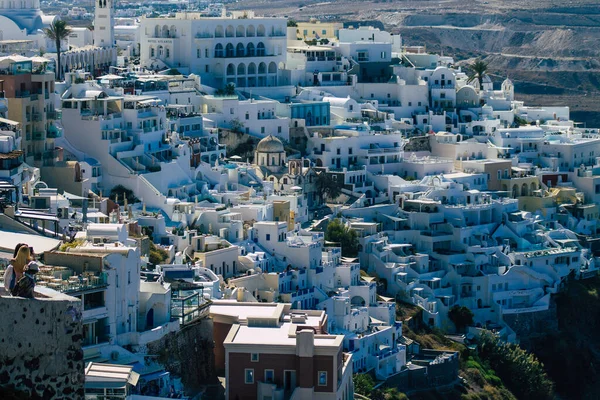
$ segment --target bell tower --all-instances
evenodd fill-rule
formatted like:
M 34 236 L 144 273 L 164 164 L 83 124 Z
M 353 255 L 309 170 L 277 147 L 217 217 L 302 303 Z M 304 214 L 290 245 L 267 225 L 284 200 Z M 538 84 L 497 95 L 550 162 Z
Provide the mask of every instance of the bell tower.
M 114 47 L 115 43 L 114 34 L 114 20 L 113 15 L 114 9 L 113 0 L 96 0 L 94 24 L 94 31 L 93 35 L 94 39 L 94 45 L 98 47 L 107 48 Z

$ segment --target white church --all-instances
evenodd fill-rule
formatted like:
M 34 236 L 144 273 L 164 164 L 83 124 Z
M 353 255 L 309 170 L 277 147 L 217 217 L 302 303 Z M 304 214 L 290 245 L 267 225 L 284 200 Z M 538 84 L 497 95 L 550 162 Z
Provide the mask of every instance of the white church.
M 49 52 L 56 51 L 55 45 L 53 41 L 46 38 L 43 30 L 48 27 L 58 17 L 46 15 L 40 10 L 40 0 L 0 0 L 0 42 L 5 44 L 12 43 L 19 43 L 26 46 L 22 48 L 35 49 L 44 49 Z
M 0 51 L 9 54 L 19 53 L 25 55 L 31 55 L 43 51 L 46 57 L 56 59 L 56 47 L 54 41 L 48 39 L 44 33 L 44 29 L 49 27 L 57 17 L 44 14 L 41 10 L 39 0 L 0 0 Z M 62 46 L 62 70 L 59 76 L 60 80 L 66 72 L 83 69 L 96 75 L 108 71 L 109 65 L 115 65 L 117 56 L 114 34 L 114 7 L 113 0 L 97 0 L 95 10 L 93 39 L 81 46 L 75 46 L 65 42 Z

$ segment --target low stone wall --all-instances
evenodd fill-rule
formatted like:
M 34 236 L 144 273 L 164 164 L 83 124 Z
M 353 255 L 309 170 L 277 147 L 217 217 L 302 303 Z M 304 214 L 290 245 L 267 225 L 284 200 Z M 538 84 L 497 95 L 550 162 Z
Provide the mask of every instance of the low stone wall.
M 36 298 L 30 299 L 11 297 L 0 288 L 0 314 L 2 318 L 0 325 L 0 388 L 5 391 L 17 391 L 31 399 L 82 399 L 84 395 L 84 367 L 82 345 L 83 336 L 81 300 L 43 288 L 36 288 Z
M 212 320 L 208 318 L 203 318 L 195 323 L 187 325 L 178 331 L 167 334 L 159 340 L 147 344 L 147 354 L 158 355 L 158 360 L 169 372 L 182 378 L 182 382 L 187 389 L 198 390 L 202 385 L 215 383 L 217 379 L 215 371 L 213 331 Z

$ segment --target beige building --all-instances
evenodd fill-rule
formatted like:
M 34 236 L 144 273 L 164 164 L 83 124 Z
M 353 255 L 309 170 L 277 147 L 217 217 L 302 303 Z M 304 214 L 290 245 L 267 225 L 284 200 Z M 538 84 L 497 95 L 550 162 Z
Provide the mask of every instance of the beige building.
M 0 58 L 0 72 L 2 76 L 2 88 L 5 97 L 8 101 L 8 118 L 20 124 L 23 137 L 22 144 L 26 162 L 37 166 L 51 165 L 59 159 L 59 150 L 54 147 L 54 139 L 62 134 L 62 129 L 53 123 L 59 118 L 54 106 L 55 78 L 53 73 L 46 70 L 46 64 L 43 58 L 37 57 L 8 56 Z
M 299 40 L 325 39 L 326 38 L 330 40 L 338 37 L 339 30 L 343 28 L 343 24 L 338 22 L 322 22 L 314 20 L 307 22 L 297 22 L 296 33 Z
M 203 235 L 192 238 L 192 247 L 194 251 L 194 259 L 200 260 L 205 268 L 209 269 L 218 275 L 220 275 L 224 278 L 228 278 L 236 275 L 238 266 L 237 263 L 239 251 L 238 246 L 233 245 L 227 241 L 217 236 L 209 235 Z

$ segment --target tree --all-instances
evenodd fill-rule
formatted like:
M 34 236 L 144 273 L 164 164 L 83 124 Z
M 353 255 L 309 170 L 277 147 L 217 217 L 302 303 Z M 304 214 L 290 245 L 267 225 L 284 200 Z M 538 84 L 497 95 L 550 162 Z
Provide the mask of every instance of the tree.
M 375 383 L 371 375 L 367 374 L 353 374 L 354 392 L 364 396 L 370 396 L 373 390 Z
M 329 223 L 325 235 L 325 240 L 332 242 L 339 243 L 341 247 L 343 257 L 356 257 L 358 254 L 358 237 L 357 232 L 347 227 L 340 219 L 335 219 Z
M 468 66 L 469 71 L 470 69 L 470 74 L 468 75 L 468 79 L 467 84 L 477 80 L 479 84 L 479 88 L 482 89 L 483 85 L 483 79 L 486 74 L 487 76 L 488 64 L 478 58 L 474 63 Z
M 316 185 L 318 189 L 323 196 L 329 198 L 334 199 L 342 194 L 342 185 L 337 181 L 332 179 L 331 175 L 325 172 L 326 171 L 321 171 L 316 177 Z
M 287 27 L 296 27 L 298 26 L 297 22 L 293 19 L 288 19 L 287 23 Z
M 473 323 L 473 317 L 474 315 L 470 309 L 464 306 L 455 305 L 449 310 L 448 315 L 449 319 L 456 325 L 457 330 L 461 331 L 465 328 Z
M 124 204 L 124 199 L 127 198 L 128 204 L 131 204 L 139 202 L 139 199 L 135 196 L 133 191 L 127 188 L 122 185 L 117 185 L 111 189 L 109 197 L 114 200 L 116 198 L 119 204 Z
M 163 249 L 159 247 L 158 247 L 152 242 L 150 242 L 149 259 L 150 263 L 154 265 L 157 265 L 163 263 L 167 260 L 169 256 L 167 252 Z
M 479 357 L 485 362 L 489 363 L 489 365 L 518 399 L 550 399 L 554 398 L 554 384 L 548 377 L 545 371 L 543 364 L 532 354 L 523 349 L 517 344 L 513 344 L 504 342 L 494 335 L 487 333 L 483 333 L 479 339 Z
M 55 72 L 56 79 L 58 80 L 61 76 L 62 71 L 61 66 L 61 45 L 62 41 L 67 39 L 70 34 L 72 30 L 67 26 L 67 22 L 63 20 L 55 19 L 51 24 L 49 28 L 45 28 L 44 31 L 45 35 L 51 40 L 54 40 L 55 42 L 57 53 L 57 69 Z

